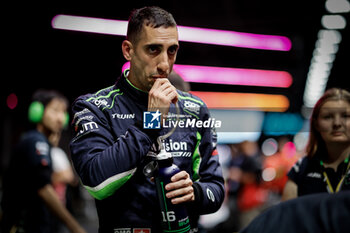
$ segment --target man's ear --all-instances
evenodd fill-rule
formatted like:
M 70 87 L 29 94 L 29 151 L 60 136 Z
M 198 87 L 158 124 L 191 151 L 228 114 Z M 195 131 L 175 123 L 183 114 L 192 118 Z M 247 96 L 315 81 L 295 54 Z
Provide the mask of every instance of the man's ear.
M 124 40 L 122 43 L 122 49 L 123 55 L 127 61 L 130 61 L 133 53 L 133 46 L 131 42 L 127 40 Z

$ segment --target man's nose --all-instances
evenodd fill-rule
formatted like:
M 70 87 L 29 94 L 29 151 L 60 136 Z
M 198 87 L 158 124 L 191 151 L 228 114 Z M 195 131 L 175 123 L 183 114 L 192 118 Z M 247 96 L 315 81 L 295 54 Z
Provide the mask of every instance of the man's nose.
M 159 59 L 157 67 L 157 69 L 160 74 L 167 73 L 168 75 L 169 71 L 170 65 L 168 54 L 164 52 L 165 53 L 163 53 L 159 55 Z

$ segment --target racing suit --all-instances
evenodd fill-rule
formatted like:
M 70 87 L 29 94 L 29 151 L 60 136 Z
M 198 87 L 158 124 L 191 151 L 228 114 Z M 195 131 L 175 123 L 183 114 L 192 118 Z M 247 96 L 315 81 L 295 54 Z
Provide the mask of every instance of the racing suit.
M 143 114 L 147 111 L 148 101 L 148 94 L 132 85 L 124 72 L 113 86 L 101 90 L 95 93 L 81 96 L 74 102 L 72 107 L 74 116 L 72 124 L 76 133 L 70 144 L 73 163 L 83 185 L 95 199 L 99 222 L 99 232 L 138 232 L 134 229 L 148 229 L 143 232 L 160 232 L 160 211 L 154 182 L 143 175 L 143 169 L 151 160 L 152 156 L 158 152 L 157 137 L 166 133 L 173 128 L 169 125 L 163 124 L 162 129 L 143 129 Z M 203 125 L 193 123 L 197 121 L 209 121 L 210 119 L 207 107 L 199 98 L 178 90 L 179 97 L 178 104 L 180 108 L 180 120 L 189 123 L 189 127 L 178 128 L 163 144 L 166 150 L 174 156 L 174 162 L 180 169 L 188 172 L 194 182 L 195 201 L 186 203 L 190 217 L 191 228 L 196 229 L 199 215 L 215 212 L 222 204 L 224 197 L 224 182 L 216 148 L 216 135 L 213 127 L 196 127 Z M 171 105 L 167 119 L 167 124 L 176 116 L 174 105 Z

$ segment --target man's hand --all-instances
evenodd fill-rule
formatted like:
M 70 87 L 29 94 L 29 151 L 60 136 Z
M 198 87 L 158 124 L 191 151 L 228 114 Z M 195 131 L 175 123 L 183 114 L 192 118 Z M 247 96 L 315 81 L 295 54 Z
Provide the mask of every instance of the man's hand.
M 150 91 L 149 90 L 148 105 L 148 111 L 155 111 L 159 110 L 162 114 L 162 119 L 167 116 L 169 109 L 171 103 L 176 103 L 178 99 L 178 95 L 175 87 L 171 84 L 169 80 L 165 78 L 158 78 L 154 83 Z
M 171 199 L 172 204 L 177 204 L 185 202 L 193 201 L 195 200 L 194 191 L 194 190 L 192 186 L 193 183 L 189 175 L 186 171 L 182 171 L 178 173 L 171 177 L 172 182 L 166 185 L 165 188 L 168 192 L 166 193 L 166 197 Z

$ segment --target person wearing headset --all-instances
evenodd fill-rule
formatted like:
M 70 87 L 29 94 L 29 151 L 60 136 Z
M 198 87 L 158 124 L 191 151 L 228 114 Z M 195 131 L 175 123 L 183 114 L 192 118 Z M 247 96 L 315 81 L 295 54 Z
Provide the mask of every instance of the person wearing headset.
M 63 222 L 71 232 L 84 233 L 85 231 L 69 212 L 61 202 L 52 185 L 52 173 L 51 144 L 49 138 L 54 134 L 60 133 L 63 128 L 68 124 L 68 115 L 67 111 L 68 103 L 67 99 L 61 94 L 53 90 L 37 90 L 33 96 L 33 102 L 30 104 L 28 113 L 29 121 L 35 124 L 35 128 L 25 133 L 16 146 L 13 152 L 8 170 L 5 174 L 3 183 L 4 191 L 1 205 L 3 212 L 2 224 L 1 225 L 2 232 L 24 232 L 47 233 L 54 232 L 52 222 L 53 214 Z

